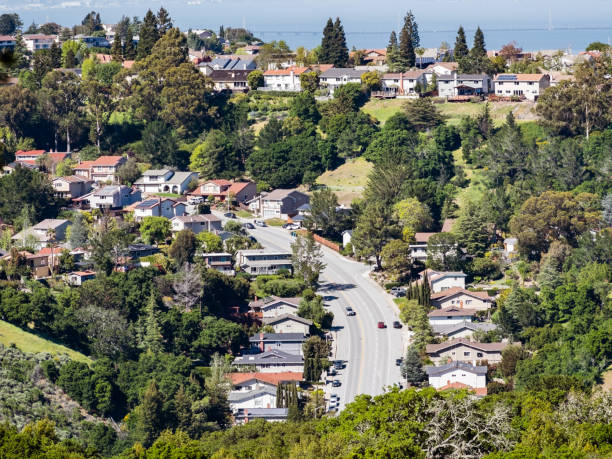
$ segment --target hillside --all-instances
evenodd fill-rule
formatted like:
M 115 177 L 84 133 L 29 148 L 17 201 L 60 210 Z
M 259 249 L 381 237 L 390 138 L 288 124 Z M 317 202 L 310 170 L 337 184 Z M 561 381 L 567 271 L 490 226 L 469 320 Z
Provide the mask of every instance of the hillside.
M 371 163 L 362 158 L 355 158 L 347 161 L 336 169 L 331 171 L 327 171 L 318 178 L 316 184 L 324 185 L 336 192 L 340 203 L 348 206 L 356 198 L 360 198 L 367 181 L 367 177 L 373 166 Z

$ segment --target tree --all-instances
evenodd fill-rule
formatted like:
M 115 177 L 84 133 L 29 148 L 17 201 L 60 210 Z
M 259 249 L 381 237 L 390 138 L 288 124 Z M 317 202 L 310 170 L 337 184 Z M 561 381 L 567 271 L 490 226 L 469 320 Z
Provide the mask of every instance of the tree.
M 302 121 L 317 124 L 321 118 L 313 93 L 307 90 L 306 90 L 293 97 L 292 101 L 291 101 L 289 114 L 296 117 Z
M 430 237 L 427 243 L 427 266 L 433 269 L 443 271 L 456 271 L 460 269 L 460 255 L 457 242 L 457 238 L 451 233 L 436 233 Z
M 37 171 L 18 166 L 12 173 L 0 178 L 0 218 L 6 223 L 13 224 L 25 208 L 31 208 L 33 211 L 32 220 L 37 222 L 47 218 L 51 218 L 56 215 L 59 202 L 54 196 L 52 185 L 46 175 Z
M 123 61 L 123 52 L 122 37 L 119 33 L 115 32 L 115 37 L 114 37 L 110 52 L 113 60 L 119 62 Z
M 322 297 L 318 295 L 308 294 L 311 290 L 307 290 L 299 304 L 297 312 L 297 316 L 313 321 L 316 327 L 320 330 L 329 330 L 332 325 L 334 315 L 323 307 L 323 301 Z
M 89 231 L 84 217 L 80 213 L 76 215 L 74 220 L 70 228 L 70 232 L 69 243 L 71 248 L 74 249 L 82 247 L 86 247 L 88 245 Z
M 603 220 L 608 226 L 612 226 L 612 193 L 610 193 L 605 196 L 602 200 L 602 206 L 603 212 L 602 214 Z
M 486 57 L 487 53 L 485 45 L 484 35 L 479 26 L 475 32 L 473 46 L 471 50 L 470 49 L 470 54 L 474 57 Z
M 157 27 L 158 33 L 160 37 L 164 35 L 167 31 L 173 28 L 172 20 L 168 12 L 165 8 L 161 7 L 160 8 L 157 14 Z
M 195 306 L 199 305 L 200 316 L 202 316 L 202 307 L 203 285 L 201 273 L 195 266 L 189 263 L 185 263 L 177 274 L 173 282 L 174 298 L 175 302 L 187 311 L 191 311 Z
M 177 233 L 175 238 L 169 249 L 169 256 L 176 261 L 177 266 L 181 266 L 187 263 L 191 263 L 196 250 L 196 237 L 192 230 L 186 229 L 188 230 L 183 230 Z
M 338 237 L 346 227 L 347 221 L 345 214 L 337 211 L 338 205 L 338 199 L 335 193 L 327 188 L 313 192 L 310 203 L 310 213 L 306 218 L 304 224 L 311 231 L 316 230 L 320 231 L 323 236 L 334 238 Z
M 454 60 L 458 62 L 461 59 L 466 57 L 468 55 L 469 51 L 464 30 L 462 26 L 460 26 L 457 33 L 455 44 L 453 51 Z
M 326 265 L 323 261 L 323 253 L 321 248 L 315 240 L 313 234 L 309 232 L 306 236 L 298 235 L 296 239 L 291 245 L 292 251 L 292 262 L 296 275 L 302 278 L 307 285 L 314 286 L 317 284 L 321 272 L 325 269 Z
M 399 58 L 399 47 L 396 32 L 392 31 L 390 35 L 389 42 L 387 46 L 386 52 L 386 63 L 390 71 L 396 70 Z
M 399 58 L 400 70 L 405 71 L 415 66 L 416 60 L 415 50 L 420 46 L 420 40 L 418 32 L 418 25 L 415 20 L 414 16 L 410 10 L 404 18 L 404 22 L 401 32 L 400 30 Z
M 412 345 L 407 347 L 405 356 L 402 360 L 401 369 L 402 375 L 411 386 L 419 386 L 427 380 L 427 375 L 423 369 L 420 355 L 418 349 Z
M 259 70 L 255 70 L 251 72 L 250 72 L 248 76 L 247 77 L 247 81 L 250 89 L 254 91 L 258 89 L 259 88 L 264 86 L 264 82 L 263 71 Z
M 63 66 L 68 69 L 77 67 L 76 66 L 76 61 L 74 53 L 72 49 L 68 49 L 65 54 L 63 58 Z
M 149 244 L 157 243 L 165 241 L 171 235 L 171 228 L 170 221 L 164 217 L 147 216 L 143 218 L 140 227 L 140 233 L 143 240 Z
M 178 149 L 176 139 L 169 125 L 159 119 L 146 124 L 142 134 L 142 146 L 143 158 L 150 162 L 155 167 L 161 167 L 165 165 L 170 165 L 177 166 L 176 152 Z
M 91 11 L 86 15 L 82 21 L 81 25 L 83 26 L 82 31 L 85 35 L 92 35 L 94 32 L 102 30 L 102 24 L 100 14 L 94 11 Z
M 499 54 L 507 62 L 514 63 L 523 52 L 522 48 L 518 47 L 514 41 L 505 45 L 500 49 Z
M 157 354 L 163 351 L 163 338 L 156 310 L 157 300 L 154 293 L 151 293 L 150 297 L 145 309 L 146 317 L 144 318 L 142 338 L 138 346 L 147 351 Z
M 128 27 L 126 30 L 123 47 L 123 60 L 135 60 L 137 51 L 134 43 L 133 33 L 131 27 Z
M 433 223 L 430 211 L 427 205 L 420 203 L 415 197 L 410 197 L 395 203 L 393 207 L 394 213 L 399 223 L 402 227 L 402 233 L 404 241 L 409 242 L 413 239 L 415 232 L 424 231 L 430 228 Z
M 454 227 L 455 232 L 459 245 L 466 250 L 468 254 L 478 257 L 482 257 L 487 250 L 491 236 L 490 230 L 488 226 L 489 221 L 481 208 L 472 203 L 468 203 L 464 208 Z
M 380 90 L 382 87 L 382 81 L 380 72 L 376 71 L 371 71 L 365 73 L 361 75 L 361 81 L 364 86 L 370 91 Z
M 352 243 L 355 248 L 358 255 L 367 258 L 374 257 L 378 269 L 382 269 L 382 260 L 381 256 L 384 246 L 399 233 L 399 228 L 389 209 L 383 204 L 371 201 L 369 205 L 365 208 L 358 220 L 352 238 Z
M 136 58 L 139 60 L 143 59 L 149 56 L 154 46 L 159 38 L 159 35 L 157 19 L 150 9 L 148 10 L 140 27 L 137 54 Z
M 197 240 L 201 246 L 202 251 L 205 253 L 210 253 L 221 252 L 223 249 L 223 243 L 221 237 L 216 234 L 209 232 L 201 232 L 196 236 Z
M 155 380 L 151 380 L 146 389 L 142 398 L 142 403 L 138 406 L 137 419 L 137 425 L 136 429 L 145 447 L 150 446 L 158 436 L 162 429 L 164 424 L 163 409 L 163 397 Z
M 0 15 L 0 35 L 12 35 L 19 29 L 23 26 L 23 24 L 18 14 L 14 13 L 12 14 L 4 14 Z
M 232 179 L 240 175 L 242 166 L 226 134 L 220 130 L 211 130 L 207 135 L 203 143 L 197 146 L 191 155 L 190 169 L 200 172 L 200 177 L 205 179 L 220 178 Z
M 381 252 L 381 256 L 383 264 L 386 270 L 401 277 L 409 271 L 411 266 L 411 253 L 410 244 L 400 239 L 394 239 L 387 243 L 383 248 Z
M 320 380 L 322 372 L 330 365 L 327 360 L 330 350 L 330 344 L 317 336 L 311 336 L 303 343 L 304 367 L 304 380 L 309 381 L 316 382 Z
M 126 162 L 119 167 L 116 174 L 117 178 L 121 184 L 130 186 L 141 176 L 141 172 L 139 168 L 135 159 L 131 157 L 126 160 Z
M 345 33 L 343 27 L 339 18 L 337 17 L 334 23 L 333 30 L 333 43 L 334 41 L 333 56 L 332 62 L 335 67 L 346 67 L 349 59 L 348 46 L 347 48 Z
M 405 113 L 416 130 L 423 131 L 432 129 L 442 124 L 444 120 L 443 116 L 433 102 L 431 98 L 428 97 L 424 98 L 419 98 L 406 102 L 403 106 L 404 113 Z
M 90 138 L 100 150 L 100 141 L 116 105 L 111 90 L 111 86 L 105 84 L 94 78 L 88 78 L 82 84 L 82 89 L 84 97 L 86 114 L 91 123 L 90 134 Z
M 319 76 L 317 72 L 309 71 L 311 72 L 304 72 L 299 75 L 300 81 L 300 85 L 303 91 L 307 91 L 313 93 L 318 90 L 319 86 Z

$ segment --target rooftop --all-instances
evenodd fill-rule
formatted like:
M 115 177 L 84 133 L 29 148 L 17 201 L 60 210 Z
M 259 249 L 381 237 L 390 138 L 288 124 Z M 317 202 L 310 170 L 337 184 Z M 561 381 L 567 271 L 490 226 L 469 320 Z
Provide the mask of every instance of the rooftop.
M 491 298 L 488 293 L 483 291 L 475 292 L 464 289 L 460 287 L 453 287 L 436 293 L 432 293 L 430 297 L 432 299 L 439 299 L 449 297 L 461 293 L 474 297 L 486 300 L 492 299 Z
M 263 201 L 272 201 L 281 200 L 291 195 L 296 193 L 303 194 L 295 189 L 279 189 L 274 190 L 263 196 Z
M 231 373 L 227 375 L 233 385 L 239 385 L 247 381 L 256 380 L 273 385 L 277 385 L 282 382 L 291 381 L 300 381 L 304 378 L 302 372 L 274 372 L 270 373 L 256 372 L 247 372 L 245 373 Z
M 494 324 L 486 322 L 473 322 L 464 321 L 455 324 L 445 325 L 431 325 L 434 333 L 442 335 L 448 335 L 460 330 L 466 329 L 476 331 L 483 331 L 485 332 L 494 330 L 498 327 Z
M 432 311 L 428 313 L 428 317 L 451 317 L 470 316 L 474 316 L 477 310 L 473 309 L 454 307 L 450 307 L 448 308 L 440 309 Z
M 482 343 L 473 341 L 463 338 L 457 338 L 459 339 L 454 339 L 444 342 L 436 344 L 430 344 L 426 345 L 426 351 L 428 354 L 432 353 L 436 353 L 455 346 L 462 345 L 487 352 L 500 352 L 507 347 L 507 343 L 498 342 L 490 343 Z
M 339 78 L 345 76 L 351 78 L 361 78 L 362 73 L 363 74 L 367 72 L 364 70 L 357 70 L 353 68 L 338 68 L 334 67 L 327 70 L 320 75 L 320 78 Z
M 458 361 L 454 361 L 449 363 L 438 366 L 428 366 L 424 367 L 425 372 L 430 376 L 438 376 L 454 370 L 460 369 L 466 371 L 476 374 L 482 375 L 486 375 L 487 371 L 487 366 L 474 366 L 468 363 Z
M 261 307 L 275 304 L 281 302 L 292 304 L 297 307 L 301 301 L 301 297 L 280 297 L 272 295 L 267 297 L 256 300 L 249 303 L 249 307 Z
M 264 333 L 260 334 L 258 333 L 250 337 L 249 341 L 253 343 L 266 342 L 289 341 L 298 342 L 302 342 L 306 339 L 302 333 Z
M 249 354 L 239 357 L 234 360 L 234 365 L 249 365 L 272 364 L 292 364 L 296 365 L 303 364 L 303 360 L 302 356 L 296 354 L 292 354 L 275 349 L 258 354 Z
M 310 71 L 310 67 L 300 67 L 292 66 L 285 69 L 273 70 L 267 70 L 264 72 L 264 76 L 271 76 L 278 75 L 278 76 L 295 74 L 293 75 L 299 75 L 308 71 Z
M 291 314 L 283 314 L 278 316 L 270 318 L 264 318 L 263 321 L 264 324 L 270 325 L 287 320 L 292 320 L 309 326 L 313 324 L 313 322 L 307 319 Z
M 122 156 L 100 156 L 94 161 L 90 164 L 94 167 L 99 166 L 117 166 L 125 158 Z

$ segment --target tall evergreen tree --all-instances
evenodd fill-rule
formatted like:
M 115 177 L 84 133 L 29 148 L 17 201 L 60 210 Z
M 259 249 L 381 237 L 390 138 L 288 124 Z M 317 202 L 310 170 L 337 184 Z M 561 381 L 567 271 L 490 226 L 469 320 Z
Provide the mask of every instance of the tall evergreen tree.
M 125 60 L 134 60 L 136 57 L 136 48 L 134 44 L 132 28 L 128 27 L 126 32 L 123 52 L 123 56 Z
M 420 47 L 420 38 L 418 30 L 418 25 L 412 12 L 410 10 L 406 15 L 404 21 L 404 27 L 407 27 L 412 41 L 412 45 L 414 49 Z
M 397 64 L 399 50 L 398 45 L 397 36 L 395 31 L 392 31 L 390 35 L 389 42 L 388 47 L 387 45 L 386 63 L 390 70 L 394 70 L 396 68 Z
M 408 28 L 404 27 L 400 34 L 399 59 L 399 70 L 404 71 L 414 67 L 416 60 L 416 56 Z
M 334 24 L 330 16 L 323 30 L 323 36 L 320 48 L 319 55 L 319 62 L 326 64 L 332 63 L 334 46 L 335 46 L 334 39 Z
M 413 344 L 407 348 L 406 354 L 402 361 L 401 369 L 402 375 L 406 380 L 409 383 L 414 386 L 419 386 L 428 378 L 422 367 L 421 358 L 417 349 Z
M 140 28 L 137 57 L 138 60 L 148 56 L 159 37 L 157 17 L 149 9 L 145 16 L 142 24 Z
M 171 29 L 173 26 L 172 20 L 168 12 L 165 8 L 161 7 L 157 14 L 158 33 L 160 37 L 164 35 L 167 31 Z
M 154 294 L 151 294 L 149 301 L 146 307 L 146 311 L 147 315 L 145 319 L 143 334 L 141 345 L 143 349 L 156 353 L 162 352 L 163 348 L 161 328 L 159 324 L 155 309 L 156 305 L 156 299 Z
M 142 442 L 145 447 L 150 446 L 160 433 L 164 422 L 163 415 L 163 397 L 155 380 L 151 380 L 144 393 L 141 405 L 139 404 L 137 430 L 141 436 Z
M 333 52 L 333 63 L 335 67 L 346 67 L 348 62 L 349 57 L 348 46 L 347 48 L 345 33 L 343 27 L 339 18 L 337 17 L 334 23 L 333 28 L 334 43 Z
M 114 39 L 111 48 L 111 53 L 112 59 L 119 62 L 123 60 L 123 53 L 122 38 L 121 36 L 117 34 Z
M 485 43 L 484 35 L 479 26 L 475 33 L 473 46 L 470 52 L 473 57 L 486 57 L 487 53 Z
M 462 26 L 460 26 L 457 33 L 454 49 L 453 53 L 455 61 L 457 61 L 467 56 L 469 52 L 468 46 L 467 45 L 466 38 L 464 30 Z

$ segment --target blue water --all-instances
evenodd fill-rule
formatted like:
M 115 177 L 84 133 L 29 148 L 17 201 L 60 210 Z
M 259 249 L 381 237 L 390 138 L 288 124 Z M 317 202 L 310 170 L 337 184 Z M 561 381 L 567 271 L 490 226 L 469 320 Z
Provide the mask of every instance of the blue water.
M 576 29 L 514 29 L 484 30 L 486 44 L 488 49 L 499 49 L 507 43 L 514 41 L 525 51 L 531 51 L 541 49 L 559 49 L 577 52 L 584 50 L 589 43 L 596 41 L 608 43 L 612 40 L 612 27 L 608 28 Z M 309 49 L 319 45 L 321 40 L 321 32 L 313 31 L 284 31 L 274 32 L 262 30 L 255 30 L 254 34 L 265 41 L 283 40 L 293 49 L 303 46 Z M 389 31 L 346 31 L 348 48 L 385 48 L 388 42 Z M 445 41 L 452 47 L 455 41 L 456 31 L 452 30 L 445 30 L 441 31 L 420 31 L 421 47 L 439 47 L 441 42 Z M 469 45 L 474 31 L 466 30 Z

